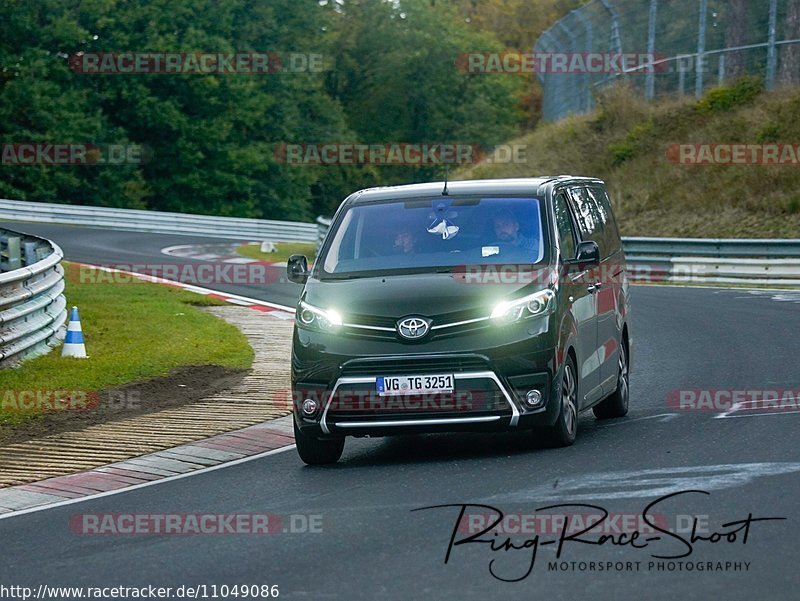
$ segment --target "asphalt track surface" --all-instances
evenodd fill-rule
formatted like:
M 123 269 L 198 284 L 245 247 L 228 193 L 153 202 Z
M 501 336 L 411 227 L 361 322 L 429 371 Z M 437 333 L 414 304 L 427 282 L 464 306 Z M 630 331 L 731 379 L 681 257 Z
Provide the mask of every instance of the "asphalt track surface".
M 242 242 L 218 238 L 116 231 L 105 229 L 49 224 L 0 221 L 0 227 L 37 235 L 53 240 L 62 248 L 67 259 L 72 261 L 120 267 L 139 266 L 141 272 L 148 265 L 197 265 L 203 262 L 195 259 L 161 254 L 161 249 L 179 245 L 211 245 L 238 244 Z M 224 277 L 212 287 L 220 291 L 252 297 L 288 306 L 294 307 L 302 287 L 285 280 L 285 269 L 273 268 L 263 278 L 271 283 L 266 287 L 259 283 L 247 284 L 248 277 L 240 278 Z M 229 284 L 230 278 L 237 281 Z
M 787 411 L 746 411 L 680 410 L 666 403 L 674 391 L 696 389 L 752 390 L 800 388 L 800 293 L 638 286 L 632 292 L 633 359 L 631 413 L 624 419 L 601 422 L 583 414 L 576 445 L 558 450 L 536 448 L 524 433 L 497 435 L 446 434 L 379 439 L 349 439 L 342 460 L 335 467 L 305 468 L 292 449 L 229 467 L 126 492 L 0 520 L 0 583 L 7 585 L 116 586 L 278 585 L 281 599 L 797 599 L 800 580 L 794 561 L 800 548 L 797 500 L 800 496 L 799 412 Z M 608 510 L 615 540 L 599 545 L 566 540 L 557 559 L 558 528 L 543 527 L 532 573 L 516 582 L 501 581 L 521 578 L 531 565 L 532 548 L 492 551 L 488 542 L 455 545 L 445 565 L 449 542 L 464 540 L 472 531 L 453 531 L 461 504 L 481 504 L 503 511 L 511 539 L 518 547 L 536 538 L 530 524 L 514 517 L 567 513 L 571 520 L 600 511 L 577 506 L 546 510 L 545 506 L 570 503 L 589 504 Z M 77 535 L 69 526 L 75 515 L 99 513 L 176 514 L 269 513 L 281 516 L 281 527 L 272 535 Z M 156 260 L 162 246 L 194 243 L 191 237 L 159 236 L 28 224 L 15 227 L 54 238 L 70 259 L 86 262 Z M 643 530 L 636 546 L 622 544 L 612 519 L 637 519 L 649 504 L 673 492 L 691 491 L 659 502 L 648 513 L 657 524 L 666 524 L 688 541 L 688 516 L 701 516 L 697 534 L 728 533 L 742 525 L 724 525 L 752 518 L 779 517 L 787 519 L 751 522 L 745 543 L 743 528 L 733 541 L 696 541 L 689 556 L 669 560 L 651 557 L 684 555 L 690 547 L 669 534 L 647 533 L 640 520 L 625 531 Z M 299 288 L 286 284 L 228 291 L 291 305 Z M 466 508 L 475 525 L 491 511 L 485 508 Z M 302 531 L 307 518 L 320 532 Z M 413 510 L 448 503 L 456 507 Z M 579 537 L 597 542 L 599 533 Z

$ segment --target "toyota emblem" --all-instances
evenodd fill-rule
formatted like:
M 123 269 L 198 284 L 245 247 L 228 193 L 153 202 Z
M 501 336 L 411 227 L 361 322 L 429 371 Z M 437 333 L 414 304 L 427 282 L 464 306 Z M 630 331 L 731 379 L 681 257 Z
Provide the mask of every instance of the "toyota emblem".
M 425 336 L 428 332 L 430 328 L 430 320 L 420 317 L 407 317 L 397 322 L 397 331 L 401 337 L 412 340 L 419 339 Z

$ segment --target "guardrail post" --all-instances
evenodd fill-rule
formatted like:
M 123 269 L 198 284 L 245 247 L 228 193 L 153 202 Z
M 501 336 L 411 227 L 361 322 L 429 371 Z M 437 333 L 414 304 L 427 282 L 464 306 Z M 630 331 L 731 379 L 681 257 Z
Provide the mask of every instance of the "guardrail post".
M 21 259 L 21 237 L 9 236 L 6 239 L 6 249 L 0 256 L 0 271 L 4 272 L 11 271 L 18 269 L 22 266 Z
M 25 242 L 24 247 L 24 262 L 26 266 L 33 264 L 39 260 L 36 252 L 37 244 L 34 242 Z

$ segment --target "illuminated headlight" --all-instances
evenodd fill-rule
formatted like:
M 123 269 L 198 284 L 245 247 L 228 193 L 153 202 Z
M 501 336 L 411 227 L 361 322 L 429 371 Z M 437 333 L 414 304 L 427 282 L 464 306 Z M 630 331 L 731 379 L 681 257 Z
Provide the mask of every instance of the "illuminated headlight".
M 523 318 L 537 316 L 546 314 L 552 311 L 555 301 L 555 292 L 549 288 L 524 297 L 510 301 L 501 302 L 494 309 L 491 314 L 491 318 L 501 323 L 511 323 Z
M 303 301 L 301 301 L 296 312 L 296 321 L 301 325 L 305 327 L 314 328 L 324 331 L 330 331 L 338 329 L 342 324 L 342 317 L 335 311 L 330 309 L 326 310 L 313 306 Z

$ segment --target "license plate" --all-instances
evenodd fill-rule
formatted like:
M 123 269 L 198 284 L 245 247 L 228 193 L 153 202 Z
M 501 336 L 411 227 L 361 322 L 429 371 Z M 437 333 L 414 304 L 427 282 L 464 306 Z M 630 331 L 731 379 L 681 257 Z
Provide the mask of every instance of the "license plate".
M 451 373 L 446 375 L 391 376 L 376 378 L 376 388 L 379 396 L 384 396 L 414 394 L 419 394 L 452 393 L 454 390 L 454 377 Z

